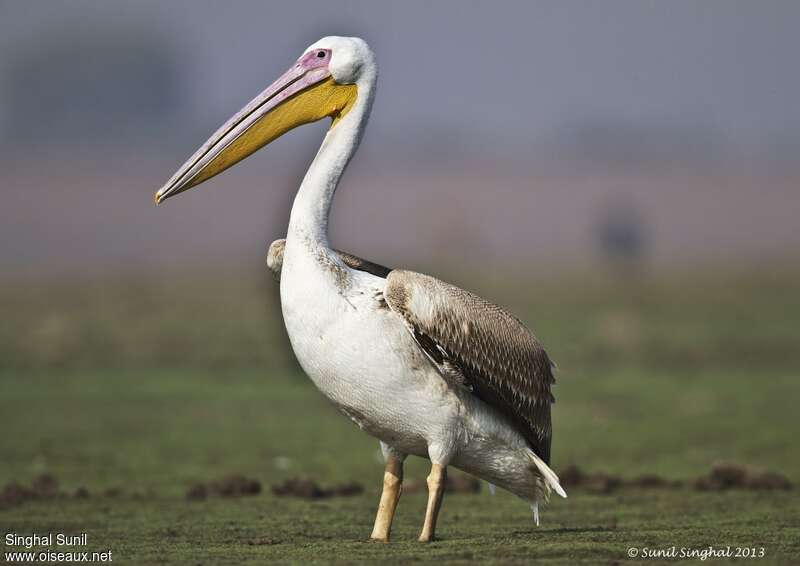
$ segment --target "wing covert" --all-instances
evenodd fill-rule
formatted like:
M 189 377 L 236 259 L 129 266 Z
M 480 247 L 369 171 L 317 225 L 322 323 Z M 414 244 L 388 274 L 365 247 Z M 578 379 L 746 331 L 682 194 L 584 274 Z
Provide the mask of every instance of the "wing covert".
M 550 388 L 554 382 L 553 365 L 545 350 L 528 329 L 515 317 L 504 309 L 469 292 L 429 276 L 405 270 L 394 270 L 389 273 L 384 296 L 390 308 L 403 317 L 416 341 L 446 379 L 453 374 L 460 376 L 473 393 L 509 418 L 540 458 L 549 463 L 552 432 L 550 406 L 555 401 Z
M 378 277 L 385 278 L 392 270 L 382 265 L 369 261 L 348 253 L 337 250 L 332 250 L 339 256 L 343 263 L 352 269 L 367 272 Z M 267 253 L 267 264 L 268 268 L 272 273 L 276 280 L 280 280 L 286 241 L 285 239 L 279 239 L 272 242 Z

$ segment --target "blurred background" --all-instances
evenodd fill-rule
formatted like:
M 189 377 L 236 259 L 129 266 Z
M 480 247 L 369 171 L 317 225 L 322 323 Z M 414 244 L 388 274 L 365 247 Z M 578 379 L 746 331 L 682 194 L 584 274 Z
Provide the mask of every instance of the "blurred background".
M 292 197 L 325 131 L 322 123 L 298 129 L 218 178 L 156 209 L 151 195 L 217 127 L 293 63 L 308 45 L 323 35 L 362 35 L 377 53 L 381 73 L 376 103 L 364 142 L 337 194 L 331 226 L 335 246 L 387 265 L 426 270 L 509 307 L 535 330 L 561 368 L 556 389 L 554 456 L 557 469 L 573 462 L 610 470 L 662 471 L 677 478 L 697 473 L 719 458 L 764 463 L 798 478 L 797 455 L 790 453 L 791 399 L 797 397 L 800 254 L 800 75 L 798 71 L 800 4 L 793 2 L 434 2 L 90 1 L 0 3 L 0 397 L 4 460 L 0 480 L 21 479 L 49 470 L 68 481 L 110 485 L 123 480 L 177 491 L 188 481 L 229 469 L 269 478 L 310 470 L 351 479 L 361 456 L 343 468 L 333 447 L 375 445 L 328 408 L 298 372 L 283 331 L 276 285 L 264 268 L 267 246 L 285 234 Z M 343 439 L 319 446 L 319 420 L 295 422 L 309 402 Z M 367 457 L 365 465 L 378 480 L 380 465 Z

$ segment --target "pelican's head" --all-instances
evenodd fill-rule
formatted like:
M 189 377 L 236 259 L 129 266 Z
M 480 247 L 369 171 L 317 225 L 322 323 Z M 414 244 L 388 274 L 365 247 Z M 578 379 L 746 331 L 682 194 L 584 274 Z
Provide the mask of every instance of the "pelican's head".
M 289 70 L 218 129 L 154 196 L 156 203 L 196 186 L 232 166 L 295 127 L 328 117 L 332 118 L 332 129 L 350 111 L 359 99 L 359 88 L 374 85 L 376 70 L 374 55 L 366 43 L 360 38 L 326 37 L 311 45 Z

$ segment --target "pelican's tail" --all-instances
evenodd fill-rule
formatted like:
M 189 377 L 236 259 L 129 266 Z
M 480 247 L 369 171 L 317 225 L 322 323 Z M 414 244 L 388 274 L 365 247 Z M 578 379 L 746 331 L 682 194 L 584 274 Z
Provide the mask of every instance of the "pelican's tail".
M 546 503 L 549 499 L 550 493 L 554 491 L 563 498 L 567 498 L 567 494 L 561 486 L 558 478 L 554 471 L 532 451 L 530 451 L 530 456 L 535 467 L 533 471 L 536 477 L 536 482 L 537 488 L 535 497 L 529 501 L 534 521 L 537 527 L 540 525 L 539 514 L 539 503 Z
M 567 494 L 561 486 L 558 478 L 554 471 L 542 460 L 537 455 L 531 451 L 531 456 L 538 472 L 542 479 L 544 484 L 544 500 L 546 501 L 551 490 L 554 491 L 563 498 L 567 498 Z

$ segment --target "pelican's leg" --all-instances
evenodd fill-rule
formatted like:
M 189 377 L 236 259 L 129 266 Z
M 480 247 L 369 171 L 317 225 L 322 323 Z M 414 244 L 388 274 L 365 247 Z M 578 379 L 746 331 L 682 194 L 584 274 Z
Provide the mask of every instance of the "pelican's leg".
M 431 467 L 431 472 L 427 478 L 427 482 L 429 493 L 425 519 L 422 531 L 419 537 L 419 542 L 431 542 L 434 538 L 436 523 L 444 493 L 446 477 L 446 465 L 433 463 Z
M 384 543 L 389 541 L 391 525 L 402 490 L 403 468 L 404 454 L 398 454 L 382 442 L 381 447 L 386 460 L 382 492 L 372 533 L 370 539 Z

